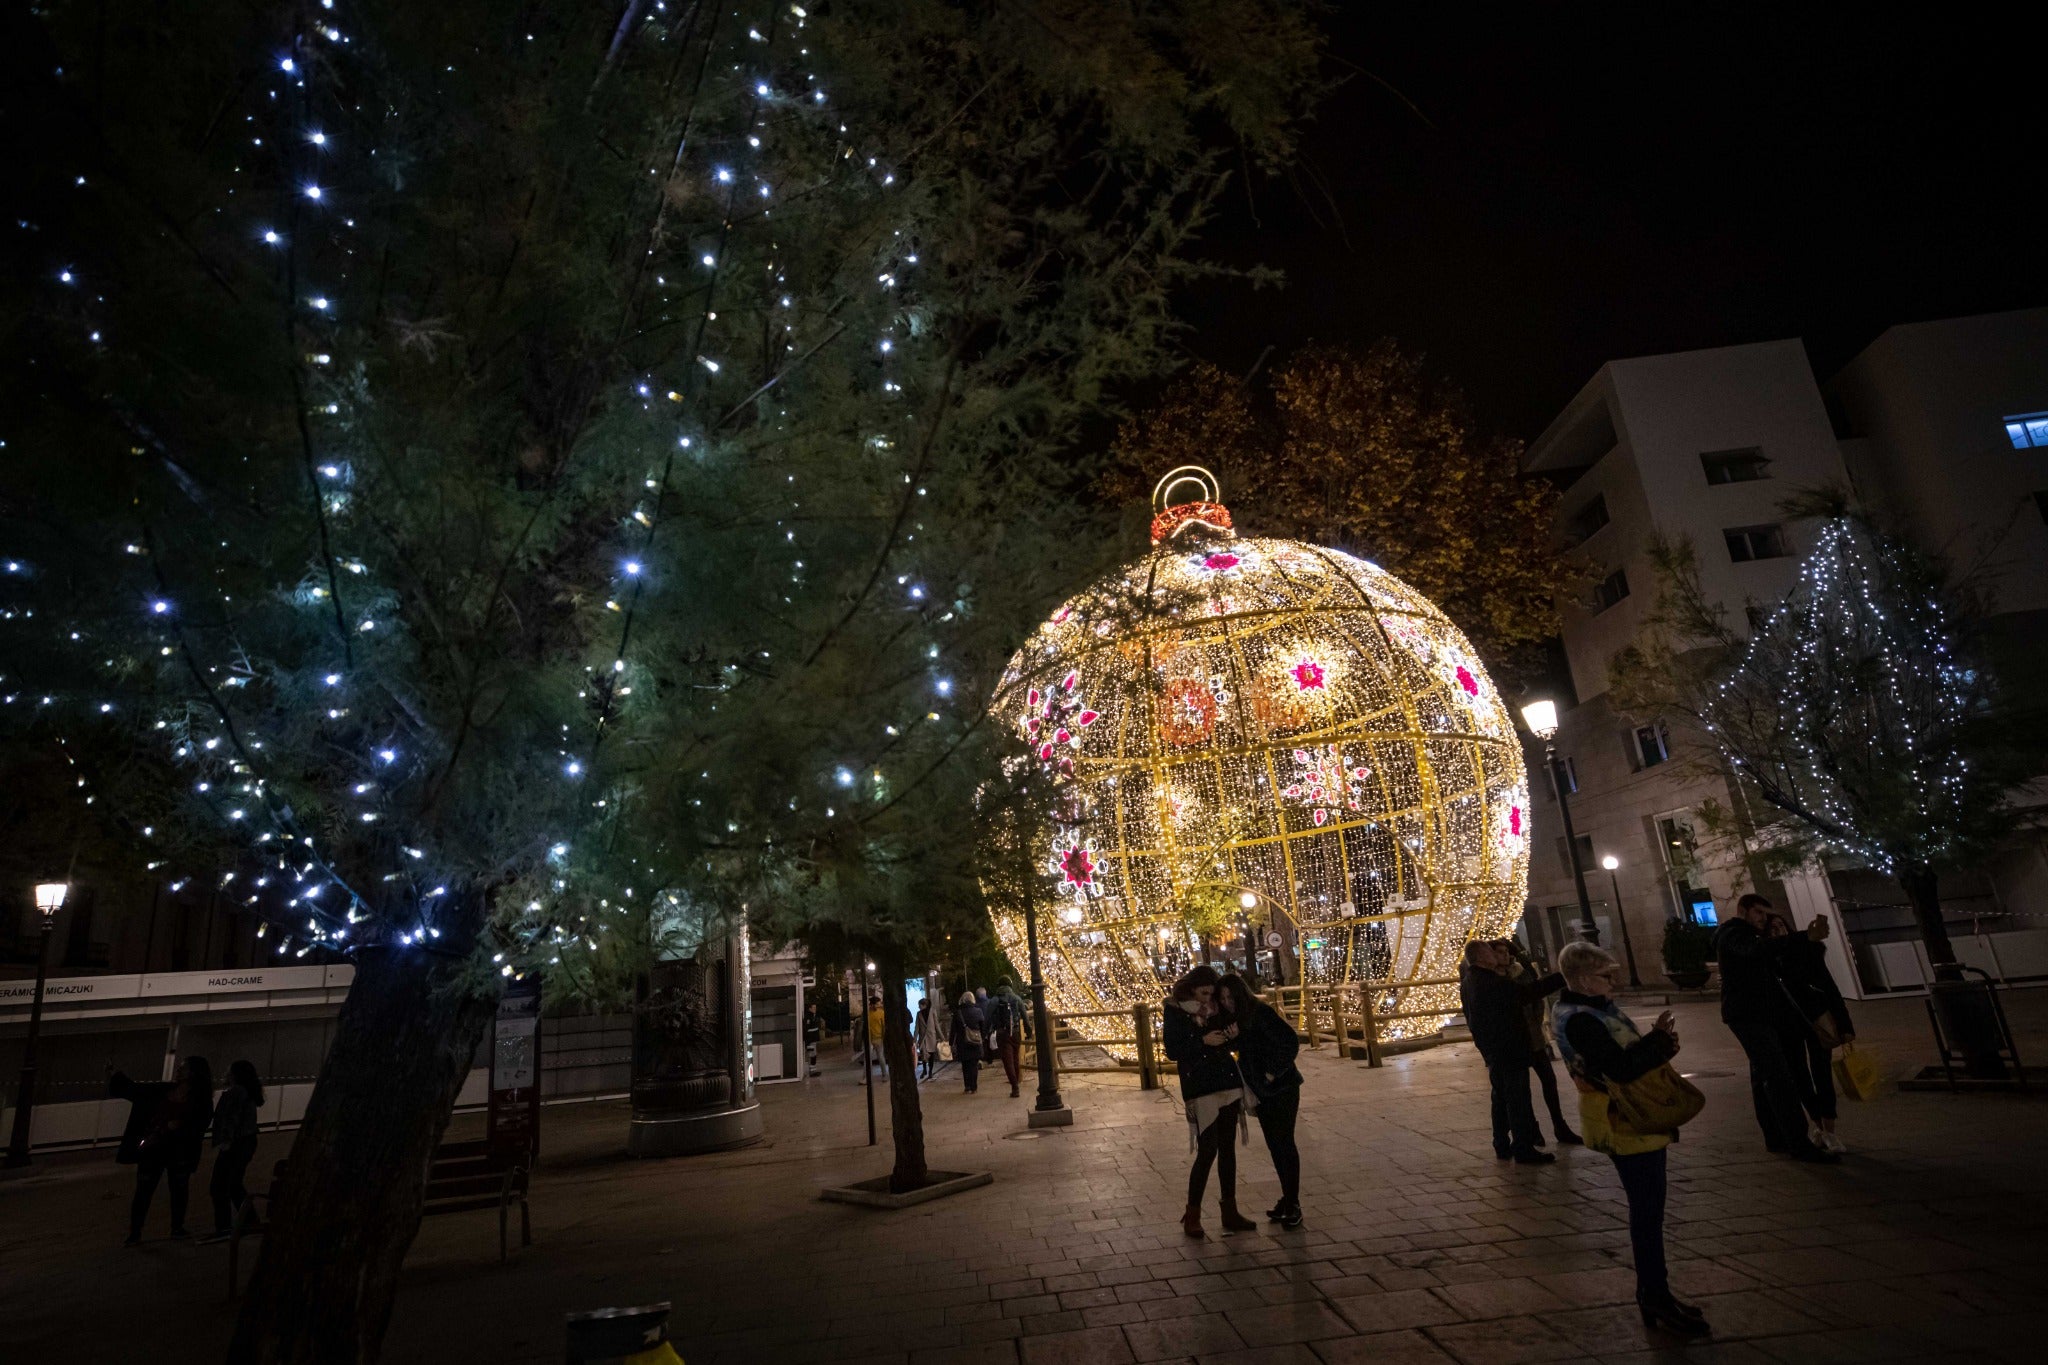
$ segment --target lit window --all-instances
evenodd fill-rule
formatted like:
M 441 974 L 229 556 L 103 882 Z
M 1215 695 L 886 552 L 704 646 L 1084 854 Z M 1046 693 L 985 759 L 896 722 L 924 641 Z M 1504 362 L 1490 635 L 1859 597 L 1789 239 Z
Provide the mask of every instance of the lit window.
M 1594 587 L 1591 599 L 1591 608 L 1597 614 L 1615 605 L 1629 595 L 1629 587 L 1624 570 L 1617 569 Z
M 1757 560 L 1784 557 L 1789 554 L 1781 527 L 1775 525 L 1724 529 L 1724 537 L 1731 561 L 1739 563 Z
M 1767 470 L 1770 462 L 1757 447 L 1701 453 L 1701 460 L 1707 483 L 1717 485 L 1762 480 L 1769 477 Z
M 2004 419 L 2005 431 L 2013 449 L 2048 448 L 2048 411 L 2009 416 Z

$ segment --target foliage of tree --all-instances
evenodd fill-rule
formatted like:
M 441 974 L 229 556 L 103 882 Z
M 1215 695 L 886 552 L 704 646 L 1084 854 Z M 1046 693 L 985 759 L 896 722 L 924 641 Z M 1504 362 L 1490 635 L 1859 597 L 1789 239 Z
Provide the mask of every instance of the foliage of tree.
M 1640 638 L 1611 662 L 1612 700 L 1641 719 L 1668 718 L 1693 728 L 1706 762 L 1731 778 L 1740 799 L 1742 839 L 1765 872 L 1783 872 L 1829 854 L 1849 858 L 1895 878 L 1910 902 L 1931 962 L 1949 976 L 1956 960 L 1943 922 L 1939 881 L 1944 874 L 1981 865 L 2025 817 L 2011 797 L 2017 785 L 2039 774 L 2043 753 L 2037 726 L 2018 721 L 2019 712 L 1984 659 L 1985 604 L 1975 587 L 1878 518 L 1853 510 L 1840 493 L 1823 492 L 1786 505 L 1787 514 L 1817 516 L 1816 545 L 1800 564 L 1796 585 L 1780 603 L 1750 604 L 1744 629 L 1702 588 L 1692 546 L 1685 541 L 1652 543 L 1660 595 Z
M 1431 373 L 1422 357 L 1384 339 L 1362 348 L 1317 345 L 1294 354 L 1268 376 L 1247 386 L 1206 363 L 1195 363 L 1172 384 L 1155 406 L 1122 424 L 1103 491 L 1125 503 L 1146 496 L 1158 476 L 1179 463 L 1202 464 L 1218 473 L 1240 529 L 1341 547 L 1379 563 L 1430 597 L 1465 631 L 1490 666 L 1513 678 L 1534 669 L 1541 644 L 1557 631 L 1560 603 L 1583 584 L 1582 572 L 1562 549 L 1552 528 L 1556 493 L 1546 482 L 1520 475 L 1521 443 L 1481 431 L 1456 389 Z
M 872 3 L 560 7 L 192 2 L 174 6 L 57 4 L 9 18 L 9 107 L 25 167 L 4 368 L 6 549 L 27 568 L 10 582 L 7 690 L 24 745 L 63 741 L 165 873 L 217 877 L 266 921 L 280 956 L 346 952 L 358 965 L 241 1318 L 234 1360 L 373 1359 L 420 1210 L 423 1174 L 506 975 L 533 970 L 613 996 L 648 957 L 685 950 L 746 916 L 770 933 L 859 946 L 882 958 L 893 1034 L 906 1030 L 901 977 L 980 922 L 972 799 L 1002 747 L 981 703 L 1024 631 L 1115 548 L 1104 518 L 1070 506 L 1074 447 L 1124 386 L 1164 368 L 1173 287 L 1205 271 L 1193 243 L 1234 168 L 1284 162 L 1316 60 L 1302 5 Z M 895 1060 L 899 1183 L 924 1176 L 913 1067 Z

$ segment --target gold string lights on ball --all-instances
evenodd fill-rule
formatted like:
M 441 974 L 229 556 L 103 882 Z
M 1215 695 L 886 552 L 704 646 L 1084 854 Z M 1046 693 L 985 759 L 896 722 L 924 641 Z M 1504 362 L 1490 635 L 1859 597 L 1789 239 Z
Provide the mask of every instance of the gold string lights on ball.
M 1239 538 L 1208 471 L 1185 466 L 1155 488 L 1152 552 L 1065 603 L 1012 660 L 992 706 L 1030 749 L 1014 766 L 1038 780 L 1025 824 L 1049 1004 L 1061 1014 L 1093 1014 L 1157 1000 L 1172 979 L 1239 932 L 1281 936 L 1288 984 L 1368 983 L 1383 1012 L 1456 1011 L 1456 986 L 1416 983 L 1456 977 L 1467 940 L 1505 935 L 1522 912 L 1527 875 L 1529 815 L 1525 766 L 1507 707 L 1462 632 L 1426 598 L 1378 566 L 1339 551 L 1283 539 Z M 1000 942 L 1021 973 L 1026 970 L 1026 928 L 1015 897 L 992 896 Z M 1388 1039 L 1436 1032 L 1442 1016 L 1392 1020 L 1380 1029 Z M 1076 1023 L 1084 1037 L 1129 1033 L 1108 1017 Z

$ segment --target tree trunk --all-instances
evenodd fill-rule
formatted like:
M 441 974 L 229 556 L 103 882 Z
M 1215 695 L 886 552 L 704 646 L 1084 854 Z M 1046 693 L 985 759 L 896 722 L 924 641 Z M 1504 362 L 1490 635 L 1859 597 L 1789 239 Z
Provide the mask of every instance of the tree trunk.
M 884 1018 L 883 1056 L 887 1064 L 892 1135 L 896 1160 L 889 1188 L 899 1193 L 922 1188 L 928 1178 L 915 1054 L 904 986 L 905 969 L 902 954 L 894 950 L 877 950 Z
M 279 1188 L 228 1356 L 230 1365 L 363 1365 L 378 1359 L 402 1264 L 420 1221 L 427 1167 L 495 1007 L 496 991 L 478 995 L 465 985 L 463 960 L 379 946 L 356 953 L 356 974 Z
M 1957 961 L 1946 928 L 1939 896 L 1937 874 L 1927 867 L 1911 867 L 1899 874 L 1897 879 L 1908 896 L 1931 964 L 1938 979 L 1947 980 L 1959 979 L 1961 974 L 1956 968 Z

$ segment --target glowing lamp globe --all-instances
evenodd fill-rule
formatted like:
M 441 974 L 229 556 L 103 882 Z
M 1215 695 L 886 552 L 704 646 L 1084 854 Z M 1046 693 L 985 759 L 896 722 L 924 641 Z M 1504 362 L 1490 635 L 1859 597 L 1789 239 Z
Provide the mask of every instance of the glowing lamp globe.
M 1120 1010 L 1157 999 L 1176 976 L 1242 933 L 1279 934 L 1287 984 L 1366 983 L 1383 1011 L 1419 1015 L 1382 1025 L 1385 1038 L 1433 1033 L 1457 1006 L 1455 979 L 1468 940 L 1506 935 L 1523 910 L 1530 842 L 1526 773 L 1510 714 L 1466 638 L 1435 605 L 1390 573 L 1344 552 L 1282 539 L 1239 538 L 1206 470 L 1174 470 L 1154 492 L 1153 551 L 1065 603 L 1013 658 L 993 702 L 996 718 L 1015 729 L 1044 779 L 1026 836 L 1050 1006 L 1068 1015 Z M 998 938 L 1021 974 L 1028 968 L 1022 907 L 993 896 Z M 1082 1036 L 1129 1036 L 1129 1021 L 1077 1020 Z

